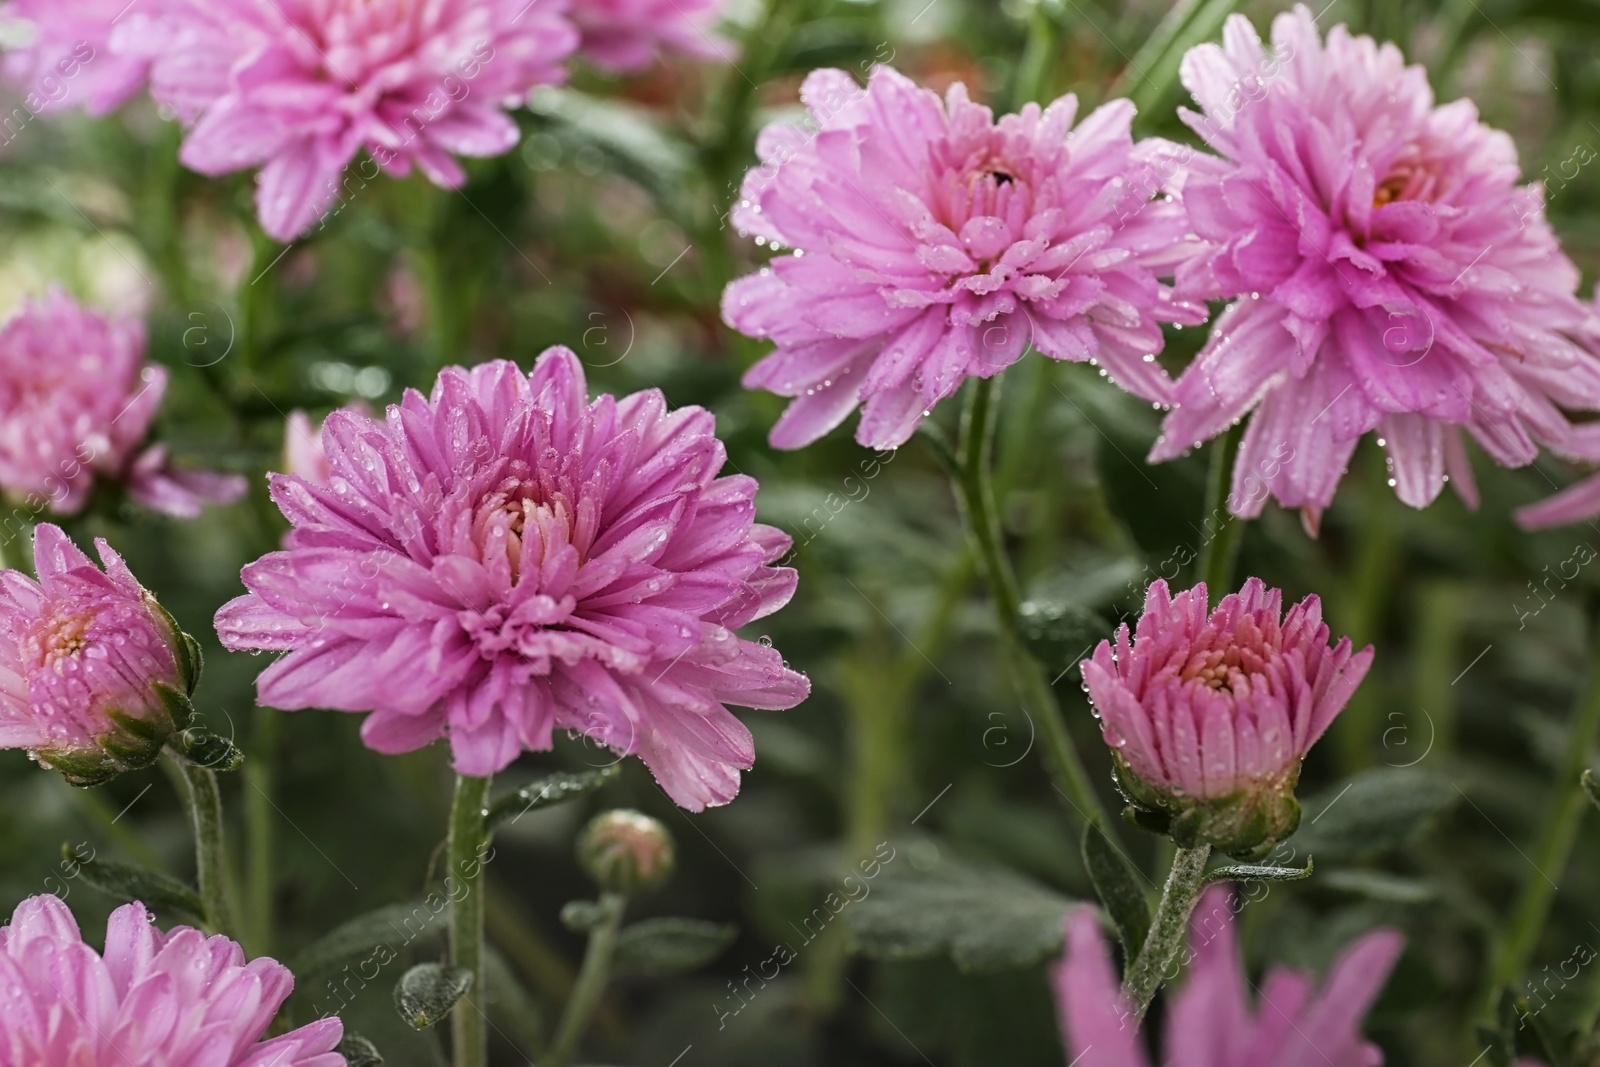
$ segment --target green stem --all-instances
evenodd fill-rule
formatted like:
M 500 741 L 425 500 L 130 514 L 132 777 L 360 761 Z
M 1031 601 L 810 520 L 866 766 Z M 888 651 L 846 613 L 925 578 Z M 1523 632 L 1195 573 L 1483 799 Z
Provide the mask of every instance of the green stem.
M 1016 68 L 1015 79 L 1011 88 L 1011 112 L 1019 111 L 1025 104 L 1038 101 L 1048 84 L 1052 70 L 1051 56 L 1054 49 L 1054 27 L 1045 2 L 1035 3 L 1023 52 Z
M 1189 920 L 1204 885 L 1204 873 L 1211 846 L 1201 845 L 1195 848 L 1178 848 L 1148 935 L 1125 975 L 1123 992 L 1133 1004 L 1138 1020 L 1143 1018 L 1163 981 L 1173 976 L 1167 973 L 1177 958 L 1185 939 Z
M 1127 93 L 1140 113 L 1154 113 L 1167 97 L 1177 79 L 1180 59 L 1194 45 L 1212 38 L 1238 4 L 1238 0 L 1208 0 L 1203 6 L 1182 4 L 1185 10 L 1181 23 L 1171 16 L 1163 21 L 1147 45 L 1137 53 L 1131 67 L 1131 78 L 1138 81 Z M 1112 94 L 1121 93 L 1130 77 L 1126 71 L 1113 87 Z
M 274 833 L 276 813 L 273 809 L 274 767 L 281 717 L 278 712 L 265 708 L 255 711 L 249 757 L 241 771 L 247 788 L 244 795 L 246 905 L 252 955 L 272 955 L 274 931 Z
M 1024 645 L 1018 627 L 1020 600 L 1019 586 L 1003 547 L 991 476 L 993 427 L 999 377 L 974 380 L 962 419 L 961 471 L 956 486 L 970 538 L 987 579 L 997 616 L 1010 674 L 1025 711 L 1039 727 L 1058 787 L 1083 818 L 1094 821 L 1114 837 L 1115 829 L 1095 793 L 1065 723 L 1053 691 L 1041 667 Z
M 1202 547 L 1199 559 L 1199 576 L 1206 584 L 1210 600 L 1214 604 L 1233 589 L 1233 578 L 1246 521 L 1231 514 L 1228 508 L 1232 472 L 1241 440 L 1241 428 L 1233 425 L 1212 446 L 1206 497 L 1207 512 L 1203 521 L 1202 533 L 1209 533 L 1215 523 L 1215 532 Z
M 557 1033 L 548 1052 L 540 1061 L 539 1067 L 566 1067 L 571 1061 L 581 1038 L 605 988 L 611 968 L 619 929 L 627 899 L 621 894 L 606 892 L 600 898 L 601 919 L 591 928 L 585 957 L 572 994 L 565 1007 Z
M 449 865 L 447 876 L 465 883 L 459 900 L 451 907 L 449 935 L 451 963 L 470 972 L 473 978 L 468 993 L 452 1010 L 453 1067 L 485 1067 L 487 1060 L 487 1021 L 478 1004 L 486 1003 L 484 955 L 484 902 L 480 884 L 483 861 L 482 851 L 489 837 L 486 822 L 490 777 L 458 776 L 453 800 L 447 846 Z
M 1583 815 L 1590 803 L 1579 781 L 1600 731 L 1600 623 L 1590 622 L 1596 646 L 1595 667 L 1577 708 L 1552 795 L 1549 799 L 1528 870 L 1503 936 L 1495 942 L 1480 1005 L 1486 1016 L 1494 1010 L 1500 991 L 1515 982 L 1528 966 L 1558 889 L 1551 879 L 1559 878 L 1566 869 Z
M 169 771 L 184 782 L 185 788 L 180 790 L 189 814 L 194 834 L 198 886 L 208 928 L 237 941 L 239 937 L 230 908 L 223 813 L 217 776 L 209 768 L 192 763 L 167 750 L 162 757 L 169 762 Z

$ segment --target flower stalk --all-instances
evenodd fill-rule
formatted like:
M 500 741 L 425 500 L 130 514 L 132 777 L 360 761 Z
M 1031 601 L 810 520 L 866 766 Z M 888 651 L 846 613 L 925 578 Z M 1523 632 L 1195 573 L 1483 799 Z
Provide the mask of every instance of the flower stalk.
M 1039 726 L 1057 786 L 1083 819 L 1099 823 L 1110 834 L 1114 827 L 1094 791 L 1050 685 L 1039 664 L 1024 646 L 1018 627 L 1020 603 L 1019 586 L 1001 542 L 1001 532 L 992 484 L 992 443 L 999 382 L 996 377 L 974 381 L 963 416 L 958 475 L 954 482 L 972 545 L 988 582 L 1004 646 L 1008 671 L 1026 712 Z
M 189 815 L 194 835 L 198 886 L 207 926 L 211 931 L 239 940 L 230 905 L 223 813 L 219 786 L 215 773 L 208 767 L 194 763 L 168 750 L 162 754 L 176 782 L 183 783 L 179 791 Z
M 1204 886 L 1204 874 L 1211 847 L 1203 844 L 1192 848 L 1178 848 L 1149 932 L 1139 952 L 1128 968 L 1124 979 L 1123 992 L 1132 1004 L 1137 1018 L 1142 1020 L 1182 947 L 1189 921 Z
M 1233 587 L 1233 576 L 1243 535 L 1245 520 L 1233 515 L 1228 507 L 1231 473 L 1239 448 L 1242 432 L 1240 427 L 1232 426 L 1212 446 L 1207 480 L 1206 513 L 1202 521 L 1202 529 L 1209 529 L 1212 523 L 1216 524 L 1215 532 L 1202 547 L 1198 565 L 1200 578 L 1214 594 L 1219 596 Z
M 479 880 L 483 877 L 481 853 L 488 839 L 487 812 L 491 778 L 462 775 L 457 778 L 452 806 L 447 846 L 449 875 L 465 883 L 460 899 L 453 903 L 450 913 L 449 941 L 451 963 L 472 973 L 468 994 L 452 1008 L 453 1067 L 485 1067 L 487 1060 L 487 1019 L 475 1001 L 484 1001 L 484 903 Z
M 626 904 L 626 895 L 606 890 L 600 896 L 598 921 L 591 927 L 585 955 L 573 992 L 566 1005 L 555 1036 L 549 1050 L 538 1067 L 568 1067 L 603 993 L 610 975 L 620 927 Z

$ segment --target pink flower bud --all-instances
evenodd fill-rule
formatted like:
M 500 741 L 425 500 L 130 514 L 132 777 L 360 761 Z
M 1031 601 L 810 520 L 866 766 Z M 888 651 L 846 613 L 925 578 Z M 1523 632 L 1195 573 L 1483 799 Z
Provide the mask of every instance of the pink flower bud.
M 1152 583 L 1132 641 L 1126 623 L 1080 667 L 1106 741 L 1113 749 L 1118 784 L 1131 803 L 1135 821 L 1169 834 L 1182 846 L 1208 844 L 1229 852 L 1247 852 L 1288 836 L 1297 827 L 1301 811 L 1293 796 L 1301 760 L 1349 699 L 1372 663 L 1371 646 L 1355 654 L 1347 636 L 1331 649 L 1318 598 L 1312 595 L 1282 614 L 1282 593 L 1251 577 L 1239 593 L 1225 596 L 1208 618 L 1204 583 L 1172 597 L 1164 580 Z
M 44 766 L 60 770 L 72 785 L 90 786 L 152 763 L 171 734 L 186 727 L 193 711 L 187 699 L 199 672 L 199 651 L 133 576 L 119 555 L 102 540 L 96 542 L 105 570 L 94 565 L 57 527 L 45 523 L 36 529 L 34 543 L 38 583 L 17 570 L 0 571 L 0 747 L 25 749 Z

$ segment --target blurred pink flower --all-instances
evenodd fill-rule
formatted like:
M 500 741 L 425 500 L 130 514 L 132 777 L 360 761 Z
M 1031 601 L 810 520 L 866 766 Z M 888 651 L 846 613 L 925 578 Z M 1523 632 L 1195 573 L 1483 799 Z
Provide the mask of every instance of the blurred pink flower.
M 327 416 L 321 438 L 333 476 L 325 489 L 295 476 L 274 476 L 273 495 L 292 525 L 287 547 L 244 568 L 249 593 L 222 607 L 215 622 L 225 647 L 288 651 L 257 680 L 259 701 L 267 706 L 368 712 L 362 738 L 377 752 L 406 752 L 448 735 L 457 771 L 474 776 L 498 772 L 525 750 L 549 749 L 555 728 L 579 733 L 620 753 L 639 754 L 674 801 L 692 811 L 731 800 L 754 756 L 750 732 L 723 704 L 786 709 L 804 700 L 810 685 L 766 643 L 739 639 L 732 631 L 783 606 L 795 588 L 796 572 L 771 565 L 791 544 L 777 529 L 753 523 L 756 482 L 745 476 L 717 477 L 726 457 L 709 413 L 696 407 L 670 412 L 658 390 L 588 401 L 581 363 L 559 347 L 541 355 L 530 377 L 506 361 L 443 370 L 429 399 L 412 390 L 381 422 L 341 410 Z
M 1190 960 L 1185 984 L 1169 1004 L 1165 1026 L 1165 1063 L 1194 1067 L 1371 1067 L 1382 1063 L 1382 1052 L 1361 1037 L 1360 1027 L 1401 951 L 1403 940 L 1395 930 L 1381 929 L 1361 936 L 1337 958 L 1319 992 L 1306 973 L 1280 966 L 1269 971 L 1260 985 L 1257 1007 L 1250 1003 L 1249 984 L 1240 961 L 1232 907 L 1227 889 L 1215 886 L 1207 891 L 1190 922 Z M 1065 952 L 1052 973 L 1068 1060 L 1078 1067 L 1151 1067 L 1132 1008 L 1122 997 L 1107 945 L 1093 910 L 1081 906 L 1068 913 L 1064 921 Z
M 8 52 L 3 60 L 6 77 L 26 91 L 29 110 L 51 111 L 81 104 L 90 115 L 103 115 L 112 111 L 142 87 L 149 72 L 148 58 L 119 54 L 112 46 L 113 31 L 130 5 L 128 0 L 12 0 L 0 7 L 0 18 L 20 19 L 32 24 L 32 38 L 27 46 Z
M 957 82 L 942 101 L 893 69 L 879 65 L 863 90 L 843 70 L 815 70 L 801 89 L 817 130 L 779 123 L 765 129 L 757 145 L 762 164 L 748 172 L 732 220 L 763 243 L 797 250 L 727 287 L 723 300 L 724 321 L 749 336 L 772 339 L 778 349 L 746 373 L 744 385 L 795 398 L 770 435 L 774 447 L 797 448 L 825 435 L 860 404 L 859 443 L 880 448 L 904 444 L 933 404 L 952 395 L 968 376 L 990 377 L 1016 361 L 1030 344 L 1050 358 L 1098 362 L 1116 383 L 1150 401 L 1170 401 L 1172 385 L 1154 359 L 1163 342 L 1158 322 L 1203 322 L 1204 305 L 1178 305 L 1155 279 L 1185 257 L 1187 225 L 1179 202 L 1152 198 L 1175 168 L 1162 163 L 1172 144 L 1131 142 L 1132 103 L 1114 99 L 1073 128 L 1078 105 L 1073 95 L 996 121 Z
M 294 986 L 287 968 L 267 957 L 247 962 L 238 943 L 180 925 L 163 934 L 143 904 L 134 902 L 115 909 L 108 922 L 104 954 L 85 943 L 70 909 L 54 895 L 38 895 L 22 901 L 0 933 L 0 993 L 9 1007 L 0 1016 L 0 1048 L 8 1049 L 8 1062 L 38 1064 L 203 1065 L 207 1067 L 345 1067 L 345 1058 L 333 1051 L 344 1031 L 338 1017 L 324 1018 L 276 1037 L 264 1038 L 270 1023 Z
M 95 542 L 105 570 L 95 566 L 55 525 L 40 524 L 33 533 L 36 582 L 17 570 L 0 571 L 0 748 L 25 748 L 46 767 L 60 770 L 73 784 L 90 785 L 153 763 L 171 732 L 189 725 L 174 718 L 171 701 L 156 687 L 163 686 L 186 697 L 194 683 L 193 664 L 185 678 L 185 657 L 172 622 L 103 539 Z
M 35 508 L 69 516 L 83 509 L 98 480 L 123 481 L 131 498 L 148 508 L 181 517 L 193 517 L 204 503 L 226 503 L 241 497 L 248 487 L 242 478 L 174 468 L 160 444 L 135 455 L 135 450 L 146 437 L 164 396 L 167 380 L 165 368 L 145 364 L 145 334 L 142 324 L 133 318 L 107 318 L 79 306 L 57 288 L 42 300 L 26 302 L 20 313 L 0 329 L 0 489 L 12 496 L 40 501 Z
M 662 50 L 669 49 L 702 59 L 728 61 L 736 57 L 735 45 L 712 30 L 723 0 L 572 0 L 571 17 L 583 36 L 579 50 L 600 68 L 615 72 L 634 72 L 654 62 Z
M 1311 595 L 1283 614 L 1281 591 L 1250 577 L 1240 593 L 1226 595 L 1207 617 L 1207 587 L 1202 583 L 1171 598 L 1165 580 L 1152 582 L 1132 641 L 1126 623 L 1080 667 L 1106 743 L 1112 747 L 1119 785 L 1136 807 L 1171 817 L 1170 833 L 1181 844 L 1209 843 L 1232 853 L 1287 836 L 1298 825 L 1299 809 L 1293 795 L 1301 760 L 1343 708 L 1369 669 L 1374 652 L 1370 646 L 1354 654 L 1348 636 L 1330 650 L 1319 598 Z
M 296 409 L 287 416 L 284 443 L 284 471 L 319 487 L 328 487 L 332 476 L 332 470 L 323 448 L 321 422 L 314 426 L 305 410 Z M 353 400 L 341 409 L 362 417 L 371 418 L 371 411 L 363 401 Z
M 1423 67 L 1406 67 L 1399 49 L 1334 27 L 1324 43 L 1304 6 L 1275 18 L 1269 54 L 1245 17 L 1229 17 L 1221 44 L 1191 49 L 1179 70 L 1204 112 L 1182 117 L 1220 157 L 1198 154 L 1188 164 L 1181 191 L 1195 230 L 1208 246 L 1177 272 L 1176 292 L 1189 301 L 1240 297 L 1219 319 L 1206 346 L 1182 376 L 1151 461 L 1172 459 L 1254 411 L 1235 466 L 1231 511 L 1257 516 L 1268 495 L 1301 512 L 1313 534 L 1361 435 L 1377 430 L 1390 459 L 1391 482 L 1404 502 L 1419 508 L 1434 500 L 1448 477 L 1470 507 L 1478 501 L 1462 437 L 1463 428 L 1502 466 L 1524 466 L 1545 446 L 1569 451 L 1570 424 L 1561 409 L 1600 409 L 1600 360 L 1580 343 L 1591 313 L 1574 296 L 1579 274 L 1545 221 L 1541 186 L 1523 185 L 1512 139 L 1482 124 L 1468 99 L 1436 107 Z
M 502 109 L 518 105 L 532 87 L 564 79 L 563 62 L 578 44 L 578 33 L 565 16 L 566 0 L 437 0 L 423 5 L 403 0 L 189 0 L 141 21 L 126 36 L 131 47 L 153 57 L 152 94 L 194 125 L 180 151 L 185 166 L 212 176 L 261 165 L 256 200 L 262 227 L 277 240 L 289 241 L 308 231 L 332 204 L 383 172 L 404 177 L 415 166 L 437 185 L 457 188 L 466 177 L 453 156 L 494 156 L 508 151 L 520 139 L 517 125 Z M 372 156 L 371 173 L 345 175 L 345 169 L 363 148 Z

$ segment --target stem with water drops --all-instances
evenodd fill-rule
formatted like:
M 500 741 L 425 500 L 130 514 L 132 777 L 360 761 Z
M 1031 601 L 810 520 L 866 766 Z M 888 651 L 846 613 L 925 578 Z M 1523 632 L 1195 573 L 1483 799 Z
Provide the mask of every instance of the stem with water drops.
M 1178 847 L 1149 932 L 1139 952 L 1127 969 L 1122 990 L 1133 1005 L 1136 1019 L 1142 1019 L 1182 947 L 1189 922 L 1204 884 L 1204 873 L 1211 849 L 1208 844 L 1190 848 Z
M 212 932 L 222 934 L 236 941 L 240 939 L 230 908 L 223 816 L 219 785 L 215 774 L 210 768 L 193 763 L 169 750 L 162 751 L 162 756 L 186 806 L 194 832 L 198 887 L 206 925 Z
M 462 776 L 457 777 L 447 842 L 448 876 L 459 880 L 463 887 L 461 897 L 451 905 L 449 933 L 450 956 L 453 966 L 467 970 L 473 976 L 467 992 L 452 1008 L 453 1067 L 485 1067 L 487 1060 L 487 1019 L 479 1004 L 486 1004 L 484 953 L 484 905 L 481 881 L 484 850 L 488 839 L 487 814 L 490 777 Z

